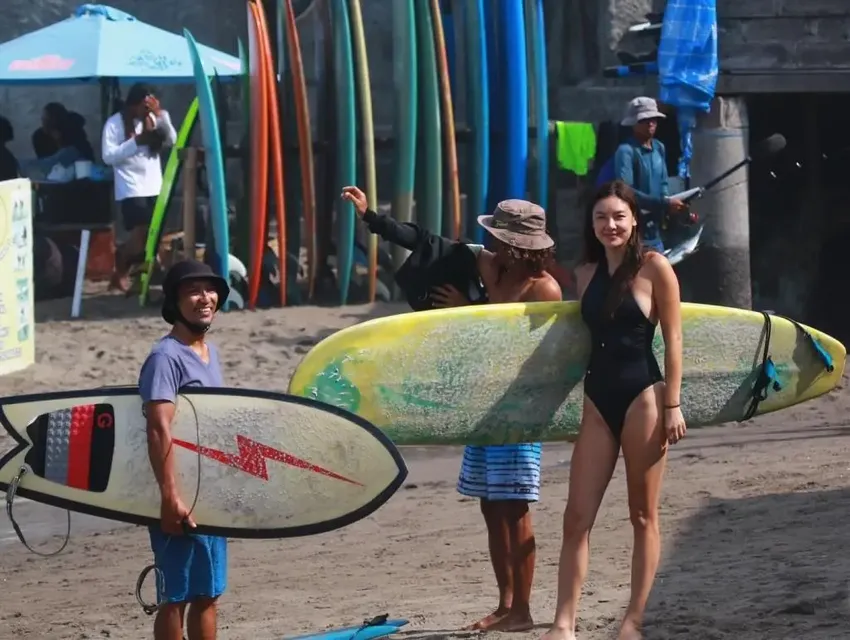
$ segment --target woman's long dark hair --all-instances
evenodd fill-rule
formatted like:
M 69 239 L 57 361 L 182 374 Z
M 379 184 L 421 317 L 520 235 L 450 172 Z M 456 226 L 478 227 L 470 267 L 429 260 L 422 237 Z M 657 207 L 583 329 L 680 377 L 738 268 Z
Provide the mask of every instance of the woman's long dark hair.
M 643 245 L 640 231 L 641 225 L 641 214 L 633 189 L 620 179 L 601 184 L 588 200 L 586 207 L 583 247 L 581 262 L 587 264 L 607 263 L 604 245 L 597 239 L 594 229 L 593 210 L 598 202 L 609 197 L 616 197 L 627 204 L 637 222 L 627 243 L 623 260 L 612 276 L 612 284 L 606 302 L 606 310 L 612 314 L 619 306 L 644 262 L 646 250 Z

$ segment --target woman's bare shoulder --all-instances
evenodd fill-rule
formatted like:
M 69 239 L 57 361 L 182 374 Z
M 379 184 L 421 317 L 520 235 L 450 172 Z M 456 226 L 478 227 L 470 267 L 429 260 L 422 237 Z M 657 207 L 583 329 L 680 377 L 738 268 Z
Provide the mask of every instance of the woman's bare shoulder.
M 667 258 L 661 253 L 655 251 L 651 251 L 646 254 L 641 270 L 648 278 L 654 281 L 660 278 L 662 279 L 671 277 L 676 278 L 675 273 L 672 266 Z

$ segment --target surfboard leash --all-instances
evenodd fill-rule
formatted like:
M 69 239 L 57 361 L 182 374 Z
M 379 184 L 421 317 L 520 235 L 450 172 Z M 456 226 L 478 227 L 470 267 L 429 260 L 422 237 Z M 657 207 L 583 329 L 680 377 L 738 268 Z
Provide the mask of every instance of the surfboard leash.
M 42 557 L 51 557 L 60 554 L 67 546 L 70 540 L 71 524 L 71 515 L 70 510 L 66 510 L 67 522 L 66 531 L 63 542 L 58 550 L 49 553 L 37 551 L 27 541 L 13 514 L 13 506 L 17 491 L 21 481 L 27 472 L 26 466 L 21 466 L 10 484 L 6 493 L 6 514 L 18 538 L 28 551 Z
M 761 312 L 765 320 L 764 331 L 765 337 L 760 369 L 753 387 L 750 403 L 741 421 L 749 420 L 754 416 L 761 402 L 766 399 L 770 390 L 779 392 L 782 388 L 775 365 L 770 355 L 770 344 L 772 332 L 772 324 L 771 315 L 788 321 L 800 332 L 801 332 L 822 362 L 825 370 L 830 373 L 834 371 L 834 364 L 831 356 L 820 344 L 799 322 L 781 315 Z
M 156 558 L 154 555 L 154 562 L 143 568 L 136 581 L 135 594 L 136 600 L 147 615 L 152 615 L 158 611 L 162 604 L 159 600 L 159 594 L 164 593 L 166 584 L 164 574 L 156 563 Z M 197 478 L 194 498 L 187 515 L 182 522 L 183 535 L 192 535 L 188 526 L 188 518 L 193 513 L 199 498 L 201 483 L 202 460 L 200 438 L 200 429 L 197 409 L 191 399 L 181 393 L 177 396 L 186 401 L 192 410 L 196 425 L 197 459 Z M 147 603 L 143 598 L 141 593 L 144 583 L 148 576 L 153 571 L 157 587 L 157 604 Z M 163 554 L 171 539 L 170 535 L 162 549 Z
M 360 627 L 353 631 L 348 640 L 355 640 L 362 630 L 363 631 L 371 627 L 383 625 L 386 623 L 389 618 L 389 614 L 382 614 L 369 619 L 364 619 Z

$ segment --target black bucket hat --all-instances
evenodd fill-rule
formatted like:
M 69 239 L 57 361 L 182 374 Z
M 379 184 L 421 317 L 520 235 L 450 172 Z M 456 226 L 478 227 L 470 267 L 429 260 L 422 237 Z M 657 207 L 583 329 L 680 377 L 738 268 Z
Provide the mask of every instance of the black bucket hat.
M 229 283 L 223 278 L 214 273 L 209 265 L 193 260 L 184 260 L 176 263 L 169 269 L 165 276 L 162 288 L 163 292 L 162 317 L 167 323 L 173 325 L 177 318 L 177 292 L 181 283 L 193 280 L 208 280 L 212 282 L 217 292 L 218 296 L 216 311 L 220 310 L 230 293 Z

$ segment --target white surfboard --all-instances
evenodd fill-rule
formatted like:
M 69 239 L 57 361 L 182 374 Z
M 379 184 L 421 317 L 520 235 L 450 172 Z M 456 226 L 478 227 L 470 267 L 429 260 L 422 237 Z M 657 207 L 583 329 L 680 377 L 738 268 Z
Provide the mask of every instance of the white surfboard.
M 312 400 L 270 392 L 225 388 L 194 388 L 179 396 L 172 430 L 179 490 L 197 525 L 197 532 L 237 538 L 281 538 L 316 534 L 340 528 L 369 515 L 387 501 L 402 484 L 408 472 L 399 452 L 383 433 L 363 419 L 348 412 Z M 0 422 L 15 441 L 15 447 L 0 457 L 0 489 L 7 490 L 22 466 L 25 470 L 17 495 L 73 511 L 141 525 L 159 524 L 160 493 L 148 459 L 146 425 L 137 387 L 115 387 L 19 396 L 0 400 Z

